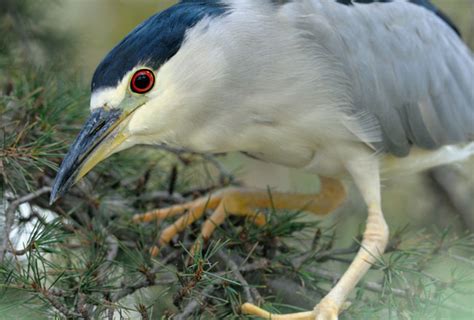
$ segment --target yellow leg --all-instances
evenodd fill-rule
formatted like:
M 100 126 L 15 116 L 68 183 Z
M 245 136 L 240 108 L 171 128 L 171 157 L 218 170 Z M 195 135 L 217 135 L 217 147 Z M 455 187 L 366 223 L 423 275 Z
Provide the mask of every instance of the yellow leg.
M 368 214 L 367 223 L 360 249 L 350 266 L 335 286 L 316 306 L 313 311 L 281 315 L 271 314 L 253 305 L 247 303 L 242 306 L 242 312 L 267 319 L 280 319 L 303 320 L 309 319 L 316 320 L 337 320 L 344 303 L 350 293 L 360 280 L 383 253 L 387 244 L 389 234 L 388 227 L 384 219 L 381 207 L 380 184 L 378 167 L 378 163 L 372 161 L 368 158 L 361 162 L 357 161 L 352 162 L 348 162 L 348 169 L 362 194 L 368 207 Z
M 159 246 L 163 246 L 169 243 L 173 237 L 202 216 L 207 208 L 214 211 L 210 218 L 203 224 L 201 232 L 203 240 L 209 239 L 216 228 L 224 222 L 228 214 L 252 218 L 256 225 L 265 225 L 265 217 L 258 210 L 273 206 L 277 209 L 291 209 L 295 210 L 302 209 L 320 215 L 324 215 L 331 212 L 341 204 L 345 197 L 345 190 L 342 184 L 337 180 L 329 178 L 321 178 L 321 192 L 316 195 L 272 192 L 270 197 L 267 191 L 245 188 L 230 188 L 222 190 L 208 197 L 204 197 L 185 204 L 172 206 L 168 208 L 156 210 L 132 217 L 134 222 L 148 222 L 154 220 L 159 220 L 179 215 L 187 211 L 170 226 L 165 229 L 160 236 Z M 151 251 L 152 255 L 156 255 L 159 249 L 155 246 Z
M 366 229 L 364 233 L 363 240 L 359 251 L 350 266 L 333 289 L 320 301 L 313 311 L 288 314 L 272 314 L 252 304 L 246 303 L 242 306 L 241 310 L 244 314 L 248 314 L 260 317 L 266 319 L 279 320 L 277 319 L 300 320 L 336 320 L 348 295 L 377 259 L 383 252 L 388 240 L 388 228 L 383 217 L 382 212 L 376 205 L 369 207 L 369 212 Z

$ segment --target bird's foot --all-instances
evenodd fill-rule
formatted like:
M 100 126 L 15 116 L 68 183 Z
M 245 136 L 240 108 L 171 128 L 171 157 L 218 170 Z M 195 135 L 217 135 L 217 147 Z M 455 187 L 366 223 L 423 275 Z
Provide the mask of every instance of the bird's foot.
M 214 210 L 210 218 L 206 220 L 202 227 L 201 238 L 205 241 L 210 238 L 216 227 L 222 224 L 228 215 L 244 216 L 250 218 L 256 225 L 263 226 L 266 222 L 265 217 L 260 210 L 266 208 L 293 210 L 299 210 L 303 207 L 308 211 L 322 216 L 331 212 L 341 204 L 345 197 L 345 191 L 343 185 L 337 180 L 331 178 L 321 177 L 321 189 L 318 195 L 274 192 L 269 195 L 268 191 L 246 188 L 229 188 L 221 190 L 211 195 L 187 203 L 153 211 L 143 214 L 134 216 L 133 221 L 138 222 L 148 222 L 154 220 L 160 220 L 181 215 L 174 223 L 163 231 L 159 240 L 159 245 L 151 249 L 152 256 L 158 254 L 159 247 L 168 244 L 173 237 L 202 216 L 207 209 Z M 200 241 L 192 248 L 198 248 Z
M 241 308 L 242 313 L 245 314 L 255 316 L 263 319 L 280 320 L 337 320 L 338 318 L 339 308 L 336 303 L 329 298 L 326 297 L 315 307 L 313 311 L 302 312 L 287 314 L 273 314 L 258 307 L 252 304 L 248 303 L 243 304 Z
M 336 320 L 338 319 L 338 315 L 340 311 L 340 307 L 331 299 L 328 297 L 324 297 L 320 302 L 314 309 L 315 317 L 316 320 Z
M 160 247 L 167 245 L 175 235 L 181 232 L 204 214 L 207 209 L 214 210 L 212 214 L 204 223 L 201 230 L 201 238 L 205 241 L 210 238 L 217 226 L 221 225 L 229 214 L 249 217 L 257 225 L 261 226 L 265 224 L 266 220 L 264 214 L 257 211 L 257 208 L 266 207 L 270 205 L 270 200 L 267 194 L 260 192 L 254 192 L 249 189 L 239 188 L 227 188 L 207 197 L 203 197 L 187 203 L 179 205 L 175 205 L 168 208 L 160 209 L 133 216 L 133 222 L 148 222 L 181 215 L 173 224 L 168 227 L 161 233 L 158 246 L 154 246 L 150 251 L 153 256 L 157 255 Z M 200 242 L 199 239 L 194 245 L 191 252 L 199 248 Z

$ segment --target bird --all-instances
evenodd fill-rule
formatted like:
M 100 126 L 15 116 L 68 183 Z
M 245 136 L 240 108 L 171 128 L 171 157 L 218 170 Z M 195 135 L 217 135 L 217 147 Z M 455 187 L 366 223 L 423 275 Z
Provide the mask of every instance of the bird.
M 270 203 L 267 191 L 249 186 L 222 189 L 204 198 L 135 216 L 136 222 L 175 217 L 176 221 L 160 235 L 160 246 L 164 246 L 177 234 L 203 215 L 206 208 L 214 211 L 202 227 L 202 238 L 207 239 L 229 214 L 255 218 L 256 224 L 266 224 L 258 209 L 273 205 L 277 209 L 301 209 L 324 217 L 343 204 L 346 192 L 342 179 L 351 178 L 367 206 L 366 226 L 358 253 L 344 274 L 329 292 L 312 310 L 290 314 L 272 314 L 253 304 L 245 303 L 241 308 L 243 313 L 266 319 L 306 319 L 333 320 L 338 318 L 350 293 L 375 261 L 382 255 L 389 239 L 389 228 L 382 211 L 381 179 L 424 170 L 435 166 L 468 159 L 474 154 L 474 55 L 460 37 L 459 31 L 446 15 L 427 0 L 296 0 L 282 1 L 260 0 L 183 0 L 145 20 L 112 49 L 99 64 L 92 78 L 90 106 L 91 114 L 60 166 L 51 192 L 51 201 L 55 201 L 99 163 L 113 154 L 137 145 L 167 146 L 205 154 L 241 153 L 264 165 L 300 169 L 321 179 L 321 191 L 317 194 L 274 192 Z

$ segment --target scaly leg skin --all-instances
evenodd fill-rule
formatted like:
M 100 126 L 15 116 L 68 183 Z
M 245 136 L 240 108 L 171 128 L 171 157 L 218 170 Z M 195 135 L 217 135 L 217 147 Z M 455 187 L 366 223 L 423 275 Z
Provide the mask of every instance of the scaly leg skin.
M 295 320 L 338 320 L 338 314 L 342 311 L 343 305 L 349 294 L 364 275 L 383 253 L 387 244 L 389 232 L 381 208 L 380 185 L 378 166 L 376 162 L 368 162 L 362 163 L 349 163 L 348 168 L 364 198 L 368 206 L 368 214 L 367 223 L 360 249 L 348 269 L 343 275 L 336 285 L 316 306 L 313 311 L 288 314 L 272 314 L 258 307 L 248 303 L 244 304 L 241 309 L 243 313 L 274 320 L 282 319 Z
M 359 251 L 350 266 L 333 289 L 323 298 L 313 311 L 288 314 L 272 314 L 254 305 L 247 303 L 243 304 L 241 309 L 243 313 L 260 317 L 265 319 L 280 320 L 278 319 L 299 320 L 336 320 L 348 295 L 366 272 L 376 260 L 384 252 L 388 237 L 388 229 L 383 218 L 382 212 L 376 207 L 370 207 L 367 225 Z
M 215 229 L 224 222 L 229 214 L 248 217 L 252 218 L 255 224 L 262 225 L 266 223 L 264 215 L 258 211 L 264 208 L 274 207 L 276 209 L 292 209 L 296 210 L 303 209 L 319 215 L 325 215 L 331 212 L 341 204 L 345 197 L 345 190 L 340 181 L 331 178 L 321 177 L 321 192 L 316 195 L 283 193 L 279 192 L 271 192 L 271 198 L 267 191 L 245 188 L 230 188 L 224 189 L 208 197 L 204 197 L 185 204 L 172 206 L 168 208 L 156 210 L 132 217 L 134 222 L 148 222 L 184 214 L 170 226 L 165 229 L 160 236 L 159 247 L 153 247 L 150 253 L 154 256 L 158 254 L 159 248 L 169 243 L 173 237 L 202 216 L 206 209 L 214 210 L 210 218 L 206 220 L 201 229 L 201 236 L 204 241 L 210 238 Z M 192 248 L 195 249 L 198 243 Z

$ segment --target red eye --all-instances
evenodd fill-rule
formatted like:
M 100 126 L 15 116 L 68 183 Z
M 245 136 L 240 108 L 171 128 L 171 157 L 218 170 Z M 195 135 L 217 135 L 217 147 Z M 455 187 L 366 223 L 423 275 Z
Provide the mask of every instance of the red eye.
M 131 80 L 131 90 L 136 93 L 143 94 L 148 92 L 152 89 L 154 85 L 155 79 L 154 75 L 152 71 L 146 69 L 142 69 L 142 70 L 137 71 L 133 76 Z

